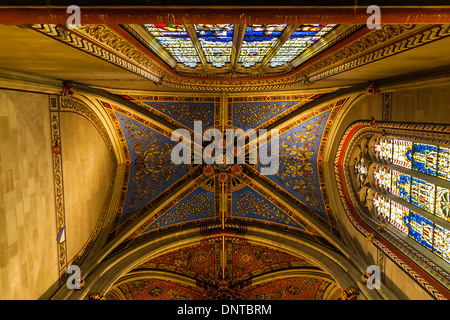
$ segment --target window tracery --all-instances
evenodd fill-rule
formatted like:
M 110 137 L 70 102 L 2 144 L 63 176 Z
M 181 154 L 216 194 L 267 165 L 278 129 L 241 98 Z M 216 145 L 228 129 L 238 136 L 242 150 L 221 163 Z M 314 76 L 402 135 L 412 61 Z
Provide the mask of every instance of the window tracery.
M 449 150 L 448 146 L 443 146 L 437 141 L 430 143 L 413 136 L 399 136 L 374 133 L 363 137 L 353 162 L 355 190 L 364 195 L 359 197 L 362 206 L 368 210 L 372 217 L 391 226 L 396 230 L 412 239 L 450 264 L 450 184 L 449 173 L 450 169 Z

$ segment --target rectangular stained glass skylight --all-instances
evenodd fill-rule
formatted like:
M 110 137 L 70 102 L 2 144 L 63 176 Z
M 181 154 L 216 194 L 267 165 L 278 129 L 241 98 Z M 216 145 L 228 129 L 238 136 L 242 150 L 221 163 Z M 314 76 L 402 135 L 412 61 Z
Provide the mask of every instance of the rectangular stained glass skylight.
M 281 34 L 287 25 L 285 24 L 269 24 L 265 25 L 255 24 L 246 25 L 246 28 L 240 53 L 239 60 L 243 67 L 251 67 L 262 60 L 263 58 L 274 45 Z
M 297 56 L 330 31 L 337 25 L 333 24 L 311 24 L 309 25 L 301 25 L 282 46 L 278 51 L 274 57 L 270 61 L 270 66 L 275 67 L 283 65 L 288 62 L 292 60 Z
M 200 60 L 191 39 L 190 38 L 183 25 L 175 24 L 146 24 L 145 26 L 152 36 L 154 36 L 158 41 L 173 57 L 173 58 L 189 67 L 196 67 Z
M 231 61 L 231 53 L 233 42 L 233 24 L 198 24 L 194 25 L 196 33 L 207 62 L 212 64 L 212 66 L 221 68 Z

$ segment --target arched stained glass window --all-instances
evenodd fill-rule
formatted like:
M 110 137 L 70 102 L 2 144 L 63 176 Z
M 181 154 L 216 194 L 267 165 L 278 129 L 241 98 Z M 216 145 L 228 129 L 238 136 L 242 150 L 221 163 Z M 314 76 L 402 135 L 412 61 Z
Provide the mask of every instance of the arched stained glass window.
M 449 183 L 450 159 L 449 148 L 427 143 L 417 142 L 412 140 L 387 137 L 383 136 L 376 139 L 372 151 L 375 156 L 375 163 L 379 161 L 372 173 L 373 183 L 371 190 L 373 198 L 373 207 L 376 215 L 448 262 L 450 262 L 450 233 L 447 222 L 450 222 L 450 187 Z

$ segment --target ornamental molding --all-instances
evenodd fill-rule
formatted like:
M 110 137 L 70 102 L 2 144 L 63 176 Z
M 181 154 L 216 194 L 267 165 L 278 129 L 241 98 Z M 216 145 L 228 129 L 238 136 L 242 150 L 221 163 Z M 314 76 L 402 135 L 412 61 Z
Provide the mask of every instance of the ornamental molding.
M 213 76 L 208 78 L 178 73 L 162 62 L 143 45 L 138 42 L 128 33 L 119 27 L 98 24 L 92 25 L 82 25 L 80 29 L 69 30 L 65 26 L 49 24 L 35 24 L 30 27 L 35 30 L 111 63 L 163 86 L 174 88 L 207 91 L 217 91 L 226 92 L 286 89 L 308 84 L 405 51 L 445 37 L 450 36 L 450 25 L 415 25 L 411 24 L 385 25 L 380 29 L 362 29 L 330 47 L 325 51 L 301 63 L 297 69 L 286 74 L 259 76 L 246 75 L 242 79 L 238 74 L 225 78 Z

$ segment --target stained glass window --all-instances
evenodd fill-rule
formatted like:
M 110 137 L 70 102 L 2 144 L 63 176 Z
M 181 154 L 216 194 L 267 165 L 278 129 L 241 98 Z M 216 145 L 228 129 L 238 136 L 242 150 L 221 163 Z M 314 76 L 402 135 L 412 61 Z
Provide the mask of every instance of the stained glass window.
M 439 156 L 438 167 L 437 176 L 443 179 L 449 180 L 450 182 L 450 149 L 445 147 L 439 147 Z
M 431 213 L 435 212 L 434 211 L 435 193 L 435 185 L 414 177 L 412 177 L 411 194 L 411 203 Z
M 436 224 L 435 223 L 434 234 L 434 245 L 433 250 L 437 255 L 441 257 L 448 262 L 450 262 L 450 231 Z
M 173 58 L 189 67 L 196 67 L 200 60 L 193 44 L 184 26 L 179 24 L 148 24 L 144 26 L 158 41 L 173 57 Z
M 410 202 L 411 188 L 411 176 L 406 174 L 401 173 L 395 170 L 390 170 L 390 171 L 392 175 L 392 194 L 393 194 L 409 202 Z
M 416 213 L 412 211 L 410 212 L 409 231 L 409 235 L 428 249 L 432 249 L 433 245 L 432 239 L 433 237 L 433 223 L 429 220 Z
M 261 61 L 270 49 L 274 45 L 286 26 L 286 24 L 269 24 L 265 25 L 259 24 L 248 24 L 246 28 L 240 52 L 239 61 L 243 67 L 250 67 Z
M 378 215 L 422 245 L 450 263 L 450 231 L 446 225 L 440 226 L 433 222 L 436 218 L 429 216 L 432 214 L 441 219 L 450 222 L 450 188 L 442 186 L 445 182 L 435 184 L 426 180 L 438 181 L 433 178 L 427 179 L 425 175 L 436 176 L 450 182 L 450 148 L 386 137 L 381 137 L 376 140 L 374 147 L 375 154 L 378 159 L 406 168 L 397 170 L 389 168 L 391 165 L 378 165 L 374 171 L 374 181 L 377 186 L 429 213 L 422 212 L 418 209 L 414 209 L 408 203 L 403 205 L 375 192 L 372 202 Z M 407 168 L 409 174 L 405 173 Z
M 403 140 L 393 139 L 393 151 L 392 162 L 397 165 L 407 168 L 411 168 L 412 148 L 412 142 Z
M 407 234 L 408 234 L 409 224 L 409 209 L 406 207 L 399 204 L 394 201 L 391 201 L 390 223 L 403 232 Z
M 374 171 L 374 178 L 376 183 L 378 187 L 384 190 L 389 192 L 391 189 L 391 174 L 390 170 L 382 166 L 378 166 Z
M 392 157 L 392 143 L 390 140 L 383 138 L 379 138 L 377 142 L 375 144 L 375 153 L 377 157 L 381 160 L 391 161 Z
M 389 218 L 390 210 L 390 200 L 379 194 L 375 194 L 374 198 L 373 199 L 373 205 L 377 214 L 383 219 Z
M 412 151 L 413 156 L 412 159 L 412 168 L 417 171 L 431 175 L 436 175 L 437 167 L 437 161 L 438 151 L 436 146 L 432 145 L 425 144 L 419 143 L 414 143 Z
M 233 24 L 198 24 L 194 26 L 197 36 L 200 43 L 207 62 L 210 63 L 215 67 L 223 67 L 225 64 L 230 62 L 233 42 Z
M 281 47 L 277 52 L 275 56 L 270 60 L 270 66 L 274 67 L 282 65 L 292 60 L 311 45 L 336 26 L 332 24 L 327 25 L 321 24 L 312 24 L 310 25 L 301 25 Z
M 447 221 L 450 221 L 450 190 L 439 186 L 437 186 L 436 195 L 436 206 L 435 215 Z

